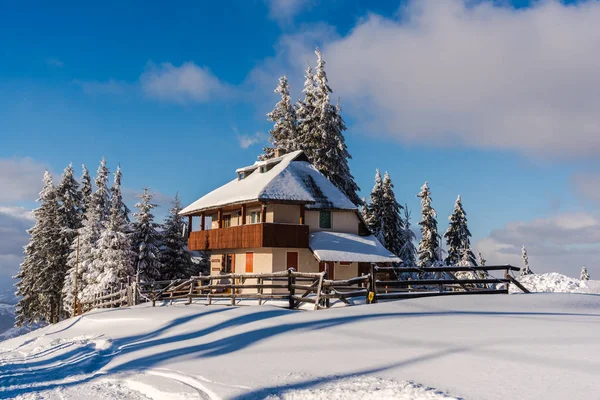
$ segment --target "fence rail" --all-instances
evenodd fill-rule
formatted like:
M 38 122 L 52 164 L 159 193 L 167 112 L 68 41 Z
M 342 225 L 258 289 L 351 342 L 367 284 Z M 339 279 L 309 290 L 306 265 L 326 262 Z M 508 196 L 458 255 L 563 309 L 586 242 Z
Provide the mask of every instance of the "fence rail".
M 146 283 L 133 283 L 118 290 L 106 291 L 80 304 L 79 312 L 85 312 L 95 308 L 107 308 L 151 302 L 154 307 L 157 301 L 169 301 L 170 305 L 174 300 L 187 299 L 186 304 L 190 304 L 196 299 L 204 299 L 209 305 L 218 299 L 228 299 L 231 305 L 239 304 L 243 300 L 256 300 L 260 305 L 269 300 L 287 300 L 289 309 L 295 309 L 307 304 L 315 310 L 331 307 L 332 301 L 339 301 L 349 305 L 351 299 L 363 296 L 368 304 L 384 300 L 441 296 L 481 294 L 508 294 L 510 284 L 514 284 L 527 294 L 528 292 L 510 273 L 521 269 L 510 265 L 473 267 L 407 268 L 400 266 L 380 266 L 373 264 L 369 274 L 344 280 L 335 280 L 327 279 L 326 272 L 312 273 L 290 270 L 271 273 L 250 273 L 238 274 L 234 273 L 192 277 L 185 279 L 158 281 Z M 488 271 L 504 271 L 504 277 L 498 278 L 489 275 Z M 460 273 L 467 276 L 456 276 Z

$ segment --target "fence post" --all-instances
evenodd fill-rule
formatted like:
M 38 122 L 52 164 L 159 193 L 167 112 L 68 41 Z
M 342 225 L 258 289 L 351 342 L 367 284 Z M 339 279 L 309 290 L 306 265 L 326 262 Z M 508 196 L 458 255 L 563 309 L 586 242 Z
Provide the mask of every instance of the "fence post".
M 328 287 L 327 286 L 324 290 L 325 297 L 324 302 L 325 307 L 328 308 L 330 307 L 330 300 L 328 296 L 330 293 L 330 291 Z M 325 271 L 325 273 L 323 277 L 324 280 L 328 279 L 328 268 L 330 267 L 327 267 Z
M 377 301 L 377 295 L 376 274 L 376 265 L 375 263 L 371 263 L 370 274 L 369 291 L 368 298 L 370 304 L 378 302 Z M 371 297 L 372 295 L 372 299 L 369 299 Z
M 295 306 L 295 299 L 294 301 L 295 290 L 294 286 L 296 282 L 295 281 L 295 277 L 293 276 L 294 268 L 289 268 L 288 271 L 288 280 L 289 302 L 289 308 L 294 310 Z

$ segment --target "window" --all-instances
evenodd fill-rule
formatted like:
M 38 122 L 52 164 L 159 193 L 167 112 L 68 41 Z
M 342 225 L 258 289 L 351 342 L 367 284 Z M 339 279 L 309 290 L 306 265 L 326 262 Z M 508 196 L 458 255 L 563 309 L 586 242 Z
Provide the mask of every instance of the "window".
M 331 229 L 332 227 L 332 218 L 331 211 L 320 211 L 319 220 L 319 227 L 323 229 Z
M 223 216 L 223 223 L 222 227 L 225 228 L 231 227 L 231 215 L 229 214 Z
M 255 224 L 258 223 L 259 215 L 258 211 L 252 211 L 250 214 L 250 222 L 251 224 Z

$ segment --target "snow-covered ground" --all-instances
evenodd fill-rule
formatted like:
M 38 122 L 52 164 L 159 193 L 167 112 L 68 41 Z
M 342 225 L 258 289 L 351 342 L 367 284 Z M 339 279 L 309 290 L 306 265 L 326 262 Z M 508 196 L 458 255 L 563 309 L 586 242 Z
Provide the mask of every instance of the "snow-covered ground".
M 318 311 L 292 311 L 271 306 L 228 307 L 178 304 L 153 308 L 146 305 L 131 308 L 100 310 L 0 343 L 0 398 L 135 399 L 225 398 L 238 399 L 440 399 L 447 398 L 484 399 L 597 399 L 600 392 L 600 296 L 587 294 L 540 293 L 527 295 L 466 296 L 415 299 Z

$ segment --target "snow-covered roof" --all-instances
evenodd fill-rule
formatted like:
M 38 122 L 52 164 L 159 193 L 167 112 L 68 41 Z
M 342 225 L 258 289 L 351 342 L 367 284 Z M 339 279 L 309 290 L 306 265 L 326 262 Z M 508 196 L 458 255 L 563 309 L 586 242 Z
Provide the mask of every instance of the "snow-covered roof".
M 324 231 L 310 233 L 310 238 L 309 247 L 319 261 L 367 262 L 401 262 L 401 259 L 390 252 L 373 235 L 367 236 L 360 236 L 355 234 Z
M 356 206 L 334 185 L 323 175 L 307 161 L 302 151 L 296 151 L 277 158 L 258 162 L 250 166 L 242 168 L 235 171 L 246 175 L 241 179 L 237 178 L 207 194 L 182 210 L 180 214 L 186 215 L 204 210 L 228 205 L 253 201 L 292 201 L 307 204 L 307 208 L 320 208 L 356 210 Z

